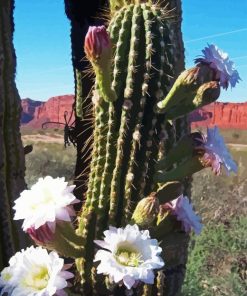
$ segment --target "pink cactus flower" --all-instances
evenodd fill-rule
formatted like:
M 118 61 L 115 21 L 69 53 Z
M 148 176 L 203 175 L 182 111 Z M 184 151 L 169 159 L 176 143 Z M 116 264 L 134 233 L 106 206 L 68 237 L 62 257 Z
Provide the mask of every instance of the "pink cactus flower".
M 208 47 L 206 47 L 202 50 L 203 56 L 200 58 L 195 59 L 195 62 L 198 63 L 208 64 L 210 68 L 214 69 L 215 70 L 216 78 L 220 83 L 220 85 L 224 88 L 222 89 L 227 89 L 230 83 L 231 87 L 235 87 L 236 83 L 238 83 L 241 79 L 238 72 L 235 68 L 234 64 L 229 58 L 228 54 L 224 52 L 216 46 L 213 44 L 208 45 Z
M 90 26 L 86 36 L 85 39 L 84 49 L 87 57 L 90 61 L 94 61 L 98 59 L 102 55 L 103 51 L 107 50 L 107 51 L 111 50 L 111 45 L 109 36 L 106 30 L 105 26 Z
M 200 222 L 200 217 L 195 213 L 191 204 L 189 201 L 188 197 L 182 195 L 177 198 L 177 199 L 173 200 L 170 202 L 165 204 L 165 208 L 171 211 L 171 214 L 175 216 L 178 221 L 181 221 L 182 225 L 184 231 L 188 233 L 194 230 L 195 234 L 199 235 L 201 231 L 203 226 Z
M 213 171 L 216 175 L 219 175 L 221 171 L 221 166 L 222 164 L 225 168 L 228 175 L 229 175 L 232 170 L 235 173 L 237 173 L 237 165 L 232 158 L 224 142 L 224 138 L 220 135 L 218 127 L 215 126 L 214 128 L 207 128 L 207 136 L 202 136 L 201 140 L 197 139 L 202 142 L 201 143 L 197 148 L 198 150 L 202 149 L 204 152 L 203 156 L 200 159 L 203 165 L 208 167 L 211 166 Z

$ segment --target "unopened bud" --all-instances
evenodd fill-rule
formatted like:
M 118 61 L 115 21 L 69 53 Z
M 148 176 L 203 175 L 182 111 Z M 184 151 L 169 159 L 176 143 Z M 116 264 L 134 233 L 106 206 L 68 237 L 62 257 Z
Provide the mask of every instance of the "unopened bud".
M 84 48 L 87 58 L 91 61 L 97 60 L 102 55 L 103 51 L 111 50 L 111 46 L 109 36 L 106 30 L 105 26 L 90 26 L 85 38 L 85 43 Z
M 133 222 L 141 226 L 141 227 L 150 226 L 157 216 L 159 211 L 159 202 L 157 198 L 156 197 L 155 193 L 152 193 L 151 195 L 147 197 L 142 199 L 137 205 L 133 214 L 132 217 Z

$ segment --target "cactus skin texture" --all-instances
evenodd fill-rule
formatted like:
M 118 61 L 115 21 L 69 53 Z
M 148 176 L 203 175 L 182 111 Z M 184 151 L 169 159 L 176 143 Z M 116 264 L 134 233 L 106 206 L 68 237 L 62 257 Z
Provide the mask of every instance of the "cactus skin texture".
M 157 160 L 164 157 L 166 153 L 178 139 L 188 132 L 187 121 L 183 118 L 173 122 L 173 124 L 166 122 L 164 115 L 156 112 L 156 103 L 167 95 L 174 78 L 178 73 L 178 65 L 183 59 L 183 48 L 179 47 L 179 34 L 167 15 L 167 11 L 157 4 L 153 6 L 152 1 L 121 1 L 121 8 L 117 9 L 117 1 L 112 1 L 111 18 L 108 29 L 113 46 L 112 81 L 112 89 L 117 93 L 117 100 L 113 102 L 108 102 L 101 97 L 94 106 L 95 124 L 91 168 L 85 202 L 81 214 L 78 218 L 78 227 L 77 232 L 86 241 L 82 253 L 82 257 L 76 260 L 76 264 L 81 280 L 84 295 L 122 295 L 123 288 L 115 288 L 113 292 L 107 291 L 108 284 L 104 277 L 97 275 L 93 261 L 95 250 L 94 239 L 101 239 L 104 231 L 110 225 L 120 227 L 129 223 L 137 202 L 151 193 L 157 191 L 160 185 L 154 182 L 153 177 Z M 188 239 L 187 235 L 179 233 L 174 240 L 170 239 L 171 243 L 164 247 L 164 253 L 168 250 L 171 254 L 170 264 L 165 254 L 166 267 L 164 272 L 159 272 L 154 285 L 150 286 L 146 285 L 138 287 L 136 291 L 137 295 L 175 295 L 181 284 L 181 266 L 184 266 L 186 259 L 186 247 Z M 95 91 L 99 96 L 98 86 L 96 81 Z
M 20 123 L 20 115 L 21 111 L 20 100 L 15 83 L 15 79 L 16 59 L 13 44 L 13 32 L 14 28 L 13 17 L 14 2 L 10 0 L 1 0 L 0 3 L 0 254 L 0 269 L 7 264 L 9 259 L 19 248 L 25 246 L 24 235 L 18 236 L 15 224 L 12 220 L 12 201 L 17 198 L 21 191 L 25 189 L 24 174 L 25 170 L 24 161 L 24 150 L 21 141 L 19 125 Z

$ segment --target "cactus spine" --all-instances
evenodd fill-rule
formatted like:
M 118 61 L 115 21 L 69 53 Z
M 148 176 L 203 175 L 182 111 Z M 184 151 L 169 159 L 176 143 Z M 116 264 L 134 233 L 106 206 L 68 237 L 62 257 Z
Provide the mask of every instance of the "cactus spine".
M 94 239 L 100 239 L 104 230 L 110 225 L 121 226 L 128 224 L 137 202 L 145 196 L 158 189 L 158 185 L 153 180 L 154 167 L 157 160 L 164 157 L 167 150 L 171 148 L 175 141 L 187 131 L 187 126 L 183 119 L 172 125 L 165 122 L 164 115 L 156 113 L 155 107 L 157 103 L 168 91 L 171 85 L 172 79 L 177 73 L 178 57 L 183 56 L 183 52 L 178 53 L 173 49 L 177 46 L 176 33 L 169 20 L 166 16 L 167 12 L 158 5 L 153 5 L 151 1 L 111 1 L 111 19 L 108 30 L 113 45 L 114 51 L 112 70 L 112 89 L 117 93 L 117 101 L 108 103 L 99 93 L 97 80 L 95 86 L 95 92 L 99 97 L 94 107 L 95 124 L 94 129 L 94 142 L 90 174 L 86 198 L 79 221 L 77 232 L 86 242 L 81 257 L 75 261 L 80 274 L 85 294 L 91 295 L 97 292 L 95 269 L 93 265 L 94 247 Z M 164 286 L 164 275 L 159 273 L 155 287 L 145 286 L 139 291 L 139 295 L 160 295 L 168 291 Z M 175 132 L 176 125 L 179 129 Z M 115 291 L 117 296 L 120 291 Z M 168 134 L 168 138 L 163 135 Z
M 13 32 L 14 28 L 13 17 L 14 1 L 8 0 L 1 0 L 0 3 L 0 242 L 1 254 L 0 263 L 1 267 L 7 264 L 8 260 L 18 249 L 19 244 L 16 235 L 15 225 L 12 219 L 12 212 L 11 210 L 13 201 L 25 187 L 24 178 L 24 151 L 22 146 L 19 127 L 20 119 L 20 100 L 15 83 L 15 73 L 16 65 L 15 54 L 13 44 Z

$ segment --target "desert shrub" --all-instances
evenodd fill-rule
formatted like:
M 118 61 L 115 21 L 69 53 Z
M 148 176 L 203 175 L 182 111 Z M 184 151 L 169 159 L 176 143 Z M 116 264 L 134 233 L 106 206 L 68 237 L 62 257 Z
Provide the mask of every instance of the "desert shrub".
M 247 259 L 246 255 L 247 243 L 246 237 L 247 225 L 247 218 L 242 216 L 234 219 L 227 225 L 221 223 L 217 224 L 213 223 L 209 223 L 204 229 L 201 235 L 192 239 L 190 246 L 190 252 L 187 265 L 187 270 L 182 292 L 182 296 L 224 296 L 236 296 L 245 295 L 247 287 L 246 283 L 247 277 L 246 278 Z
M 49 175 L 53 177 L 60 177 L 64 176 L 67 181 L 72 181 L 74 177 L 74 169 L 76 158 L 76 149 L 72 146 L 70 146 L 65 149 L 62 143 L 54 143 L 34 142 L 33 145 L 33 151 L 26 156 L 26 181 L 29 187 L 36 182 L 39 177 L 43 177 Z
M 232 134 L 233 139 L 239 139 L 240 138 L 240 134 L 235 132 Z
M 246 234 L 247 230 L 247 209 L 246 205 L 247 201 L 247 155 L 246 150 L 235 150 L 231 151 L 238 165 L 238 175 L 232 175 L 228 177 L 224 175 L 216 177 L 208 170 L 204 170 L 198 173 L 193 176 L 192 195 L 193 202 L 197 210 L 202 217 L 204 225 L 204 229 L 201 235 L 197 237 L 193 237 L 190 244 L 186 275 L 182 293 L 183 296 L 235 296 L 246 295 L 247 289 L 247 258 L 246 254 L 247 246 Z

